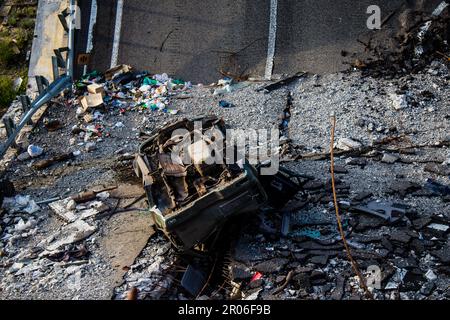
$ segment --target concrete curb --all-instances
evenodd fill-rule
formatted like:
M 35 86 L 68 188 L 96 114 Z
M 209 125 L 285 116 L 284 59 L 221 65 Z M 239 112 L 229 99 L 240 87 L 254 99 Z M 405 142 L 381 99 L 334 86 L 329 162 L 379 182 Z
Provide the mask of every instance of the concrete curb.
M 52 63 L 51 58 L 54 54 L 53 50 L 58 48 L 67 46 L 67 36 L 58 18 L 58 14 L 68 7 L 70 1 L 66 0 L 56 2 L 51 0 L 40 0 L 38 6 L 37 15 L 29 67 L 29 71 L 28 75 L 29 79 L 29 88 L 27 93 L 28 93 L 32 99 L 37 92 L 36 83 L 34 77 L 38 75 L 46 77 L 51 82 L 53 78 Z

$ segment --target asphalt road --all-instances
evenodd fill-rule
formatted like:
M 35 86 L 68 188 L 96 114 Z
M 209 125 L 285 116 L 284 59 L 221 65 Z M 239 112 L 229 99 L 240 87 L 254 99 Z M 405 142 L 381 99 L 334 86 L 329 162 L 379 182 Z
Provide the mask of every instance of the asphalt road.
M 349 68 L 341 54 L 342 51 L 353 52 L 360 52 L 365 50 L 357 40 L 361 35 L 371 32 L 367 27 L 367 20 L 369 16 L 366 12 L 369 5 L 378 5 L 381 9 L 383 19 L 402 4 L 404 0 L 321 0 L 285 0 L 280 2 L 278 13 L 280 18 L 278 28 L 275 66 L 274 73 L 278 74 L 305 71 L 317 73 L 337 72 Z
M 128 64 L 153 73 L 165 72 L 173 76 L 195 82 L 208 83 L 216 81 L 225 73 L 235 76 L 263 76 L 266 65 L 270 14 L 270 0 L 210 0 L 194 1 L 178 0 L 156 1 L 124 0 L 122 23 L 118 62 Z M 358 37 L 368 33 L 366 22 L 369 15 L 366 12 L 369 5 L 380 5 L 383 19 L 404 3 L 409 6 L 424 5 L 431 10 L 442 0 L 278 0 L 277 35 L 274 74 L 292 74 L 302 70 L 318 73 L 336 72 L 348 68 L 346 61 L 341 55 L 341 51 L 362 52 L 364 48 L 357 41 Z M 94 37 L 94 50 L 91 62 L 91 68 L 103 71 L 110 67 L 116 14 L 117 0 L 98 0 L 98 14 Z M 82 10 L 84 24 L 90 13 L 90 0 L 83 1 Z M 79 37 L 84 44 L 85 33 Z

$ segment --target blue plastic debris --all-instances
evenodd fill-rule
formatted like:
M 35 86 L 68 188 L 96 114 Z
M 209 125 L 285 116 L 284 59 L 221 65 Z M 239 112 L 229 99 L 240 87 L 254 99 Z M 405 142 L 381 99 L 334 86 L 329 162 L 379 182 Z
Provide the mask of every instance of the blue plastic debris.
M 293 234 L 290 236 L 295 238 L 299 237 L 303 237 L 310 238 L 316 240 L 320 240 L 322 236 L 321 232 L 317 230 L 305 229 L 293 233 Z
M 431 191 L 435 194 L 444 196 L 449 195 L 450 195 L 450 186 L 446 186 L 435 181 L 431 179 L 428 179 L 426 183 L 425 188 Z
M 226 101 L 222 100 L 219 102 L 219 106 L 223 108 L 233 108 L 236 107 L 232 104 Z

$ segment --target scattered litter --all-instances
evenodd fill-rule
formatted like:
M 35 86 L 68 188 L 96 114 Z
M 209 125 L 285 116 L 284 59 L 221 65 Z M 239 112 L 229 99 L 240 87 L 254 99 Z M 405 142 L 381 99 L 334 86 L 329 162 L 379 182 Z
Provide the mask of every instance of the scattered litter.
M 56 156 L 46 160 L 39 161 L 33 164 L 33 167 L 38 170 L 43 170 L 48 168 L 55 164 L 66 161 L 70 160 L 74 157 L 74 153 L 68 153 L 57 156 Z
M 406 269 L 396 268 L 396 272 L 389 282 L 387 284 L 385 288 L 385 290 L 394 290 L 398 289 L 401 284 L 402 284 L 404 279 L 405 279 L 406 275 L 408 272 Z
M 104 192 L 102 192 L 97 194 L 97 198 L 103 201 L 107 200 L 110 196 L 110 193 L 106 191 Z
M 233 108 L 236 106 L 226 101 L 222 100 L 219 102 L 219 106 L 222 108 Z
M 103 98 L 105 95 L 105 91 L 103 86 L 99 84 L 95 83 L 88 86 L 87 89 L 90 94 L 96 95 L 98 94 L 102 94 Z
M 3 201 L 3 208 L 7 210 L 8 212 L 13 213 L 18 213 L 25 212 L 23 213 L 33 214 L 39 211 L 40 207 L 38 206 L 34 200 L 32 200 L 30 196 L 26 196 L 18 195 L 13 198 L 5 198 Z
M 87 153 L 95 151 L 97 148 L 96 143 L 92 142 L 90 142 L 86 144 L 85 148 L 86 152 L 89 152 Z
M 72 196 L 71 199 L 75 201 L 78 204 L 80 204 L 95 200 L 98 198 L 105 198 L 105 199 L 110 196 L 109 195 L 108 191 L 112 191 L 118 188 L 116 187 L 112 187 L 108 188 L 105 188 L 101 190 L 95 190 L 82 192 Z
M 232 79 L 221 79 L 223 80 L 219 80 L 218 85 L 221 88 L 215 89 L 213 94 L 216 96 L 217 95 L 221 95 L 233 92 L 232 81 Z
M 36 220 L 32 218 L 25 223 L 23 219 L 20 219 L 20 220 L 16 226 L 15 224 L 15 231 L 19 232 L 23 232 L 30 229 L 34 228 L 37 224 Z
M 351 139 L 347 138 L 340 138 L 334 147 L 340 150 L 348 151 L 360 149 L 362 146 L 362 144 L 361 143 Z
M 384 154 L 382 160 L 380 160 L 384 163 L 392 164 L 398 161 L 399 159 L 400 158 L 396 156 L 391 154 Z
M 260 289 L 258 290 L 244 298 L 245 301 L 253 301 L 257 300 L 260 294 L 263 290 L 264 289 Z
M 446 233 L 444 232 L 447 232 L 450 228 L 450 226 L 446 225 L 438 224 L 435 223 L 428 226 L 429 229 L 432 229 Z
M 51 253 L 60 249 L 67 245 L 74 244 L 87 238 L 91 236 L 97 229 L 95 226 L 92 226 L 82 220 L 78 220 L 61 228 L 61 230 L 56 234 L 52 236 L 47 240 L 49 244 L 46 248 L 47 254 L 51 254 Z
M 364 213 L 370 214 L 381 218 L 391 223 L 394 223 L 400 220 L 405 216 L 406 212 L 406 208 L 402 205 L 389 202 L 372 201 L 366 206 L 358 206 L 353 208 L 353 210 Z
M 105 272 L 119 270 L 126 281 L 114 290 L 116 299 L 240 299 L 251 300 L 276 298 L 283 299 L 360 299 L 358 281 L 346 259 L 332 206 L 334 200 L 329 179 L 328 124 L 322 120 L 325 109 L 335 109 L 345 121 L 338 131 L 340 138 L 334 147 L 340 150 L 335 171 L 339 176 L 336 182 L 338 200 L 345 214 L 341 222 L 354 256 L 363 271 L 374 266 L 382 268 L 382 288 L 371 288 L 376 299 L 431 299 L 444 297 L 449 273 L 450 247 L 447 241 L 450 225 L 445 209 L 450 198 L 448 150 L 450 139 L 442 136 L 447 130 L 443 105 L 447 94 L 443 86 L 448 77 L 448 44 L 442 27 L 449 3 L 442 2 L 433 15 L 421 15 L 407 33 L 399 33 L 399 50 L 408 45 L 408 49 L 385 60 L 374 70 L 373 62 L 352 56 L 353 65 L 362 71 L 306 77 L 302 72 L 274 83 L 253 86 L 268 96 L 249 91 L 231 94 L 250 84 L 226 78 L 209 87 L 190 91 L 191 83 L 167 75 L 136 71 L 124 64 L 101 74 L 93 71 L 74 83 L 71 95 L 53 100 L 60 107 L 49 109 L 49 116 L 61 116 L 68 107 L 77 118 L 44 119 L 45 128 L 39 125 L 29 140 L 46 148 L 44 158 L 42 149 L 22 153 L 6 172 L 20 190 L 32 189 L 33 194 L 44 200 L 38 203 L 9 195 L 0 211 L 0 268 L 5 270 L 0 286 L 7 296 L 21 294 L 30 289 L 55 293 L 82 272 L 88 290 L 80 290 L 75 298 L 95 296 L 98 290 L 88 285 L 89 277 L 103 277 Z M 250 166 L 244 159 L 231 165 L 206 165 L 212 154 L 196 152 L 195 147 L 210 147 L 214 140 L 205 139 L 173 156 L 181 137 L 172 137 L 173 129 L 184 129 L 191 138 L 197 134 L 191 120 L 169 121 L 171 115 L 178 115 L 177 104 L 187 118 L 218 107 L 225 108 L 230 127 L 272 126 L 279 128 L 282 159 L 291 170 L 304 170 L 315 177 L 286 173 L 282 167 L 274 178 L 259 175 L 263 164 Z M 147 227 L 154 223 L 162 232 L 140 246 L 137 251 L 144 250 L 129 261 L 120 261 L 137 241 L 135 235 L 143 231 L 132 228 L 137 218 L 150 218 L 137 226 Z M 121 191 L 97 190 L 71 195 L 97 183 L 110 183 L 115 179 L 124 179 L 133 184 Z M 219 117 L 201 118 L 204 130 L 217 129 L 223 133 L 227 127 Z M 36 235 L 40 242 L 43 232 L 59 223 L 61 229 L 40 243 L 20 240 Z M 36 214 L 46 204 L 61 221 L 43 225 L 48 213 Z M 439 126 L 431 128 L 422 124 L 425 118 L 442 120 Z M 137 186 L 130 175 L 132 166 L 142 183 Z M 102 222 L 100 218 L 122 212 L 131 212 Z M 369 73 L 390 78 L 380 81 L 365 76 Z M 198 163 L 193 165 L 182 163 L 186 154 Z M 135 158 L 130 152 L 139 142 L 143 142 Z M 285 110 L 282 101 L 291 90 Z M 55 145 L 47 136 L 64 141 Z M 439 179 L 423 183 L 424 176 Z M 365 204 L 376 196 L 384 199 Z M 404 201 L 409 206 L 396 204 L 392 201 Z M 6 189 L 1 184 L 1 200 Z M 273 110 L 275 115 L 262 117 Z M 391 179 L 385 175 L 393 170 Z
M 62 219 L 66 222 L 71 223 L 77 220 L 83 220 L 94 216 L 106 211 L 110 208 L 100 201 L 95 201 L 86 203 L 82 206 L 77 206 L 75 201 L 71 198 L 67 198 L 62 200 L 49 204 L 50 207 L 57 216 Z
M 425 275 L 425 276 L 429 281 L 433 281 L 437 279 L 438 279 L 437 275 L 435 274 L 433 270 L 430 269 Z
M 23 83 L 23 79 L 21 77 L 17 77 L 14 81 L 13 85 L 13 89 L 15 92 L 19 91 L 19 90 L 21 87 Z
M 30 145 L 27 150 L 27 151 L 30 156 L 30 157 L 35 158 L 39 157 L 44 153 L 44 149 L 38 146 L 34 145 Z
M 113 126 L 116 128 L 123 128 L 126 126 L 122 123 L 124 122 L 118 122 Z
M 101 94 L 89 94 L 89 95 L 82 97 L 80 101 L 82 107 L 85 112 L 89 111 L 91 108 L 95 108 L 100 106 L 104 104 L 103 95 Z
M 194 297 L 196 297 L 200 294 L 203 287 L 205 286 L 207 279 L 206 275 L 202 272 L 193 266 L 189 265 L 186 272 L 185 272 L 181 282 L 182 287 Z
M 110 69 L 105 72 L 105 77 L 107 81 L 112 80 L 125 73 L 127 73 L 131 71 L 132 69 L 130 66 L 126 65 L 121 65 Z
M 405 109 L 408 107 L 408 103 L 406 95 L 400 95 L 393 93 L 389 95 L 389 96 L 392 102 L 392 104 L 395 110 L 400 110 Z
M 254 282 L 262 279 L 263 278 L 263 274 L 259 272 L 256 272 L 253 276 L 250 282 Z
M 66 250 L 49 255 L 47 258 L 55 262 L 66 262 L 66 263 L 74 261 L 78 261 L 87 259 L 89 255 L 89 251 L 88 250 L 84 244 L 79 244 L 81 245 L 75 245 L 71 246 Z

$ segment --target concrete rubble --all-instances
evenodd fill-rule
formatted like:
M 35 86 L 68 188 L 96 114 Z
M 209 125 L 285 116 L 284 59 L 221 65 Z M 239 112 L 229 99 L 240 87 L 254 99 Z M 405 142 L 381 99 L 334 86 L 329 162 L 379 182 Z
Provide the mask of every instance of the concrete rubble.
M 103 74 L 94 72 L 74 84 L 71 94 L 57 99 L 46 115 L 49 121 L 39 124 L 18 155 L 28 152 L 30 157 L 20 156 L 6 167 L 5 175 L 14 185 L 16 195 L 4 199 L 0 213 L 0 299 L 22 298 L 75 299 L 214 300 L 219 299 L 262 300 L 362 300 L 365 296 L 347 258 L 335 216 L 330 169 L 330 113 L 337 116 L 335 152 L 336 186 L 345 237 L 375 299 L 382 300 L 441 300 L 450 298 L 450 135 L 450 76 L 448 59 L 435 58 L 413 73 L 373 77 L 368 70 L 352 69 L 346 72 L 321 76 L 308 74 L 272 91 L 262 90 L 267 83 L 253 82 L 236 83 L 229 78 L 207 86 L 170 78 L 167 74 L 153 75 L 122 65 Z M 283 168 L 300 175 L 301 189 L 283 208 L 263 204 L 252 214 L 231 219 L 217 246 L 203 258 L 189 256 L 166 237 L 152 220 L 142 182 L 135 174 L 133 164 L 138 147 L 159 129 L 174 121 L 207 115 L 222 117 L 230 128 L 282 129 L 281 159 Z M 125 242 L 131 233 L 138 237 Z M 379 74 L 380 64 L 372 66 Z

